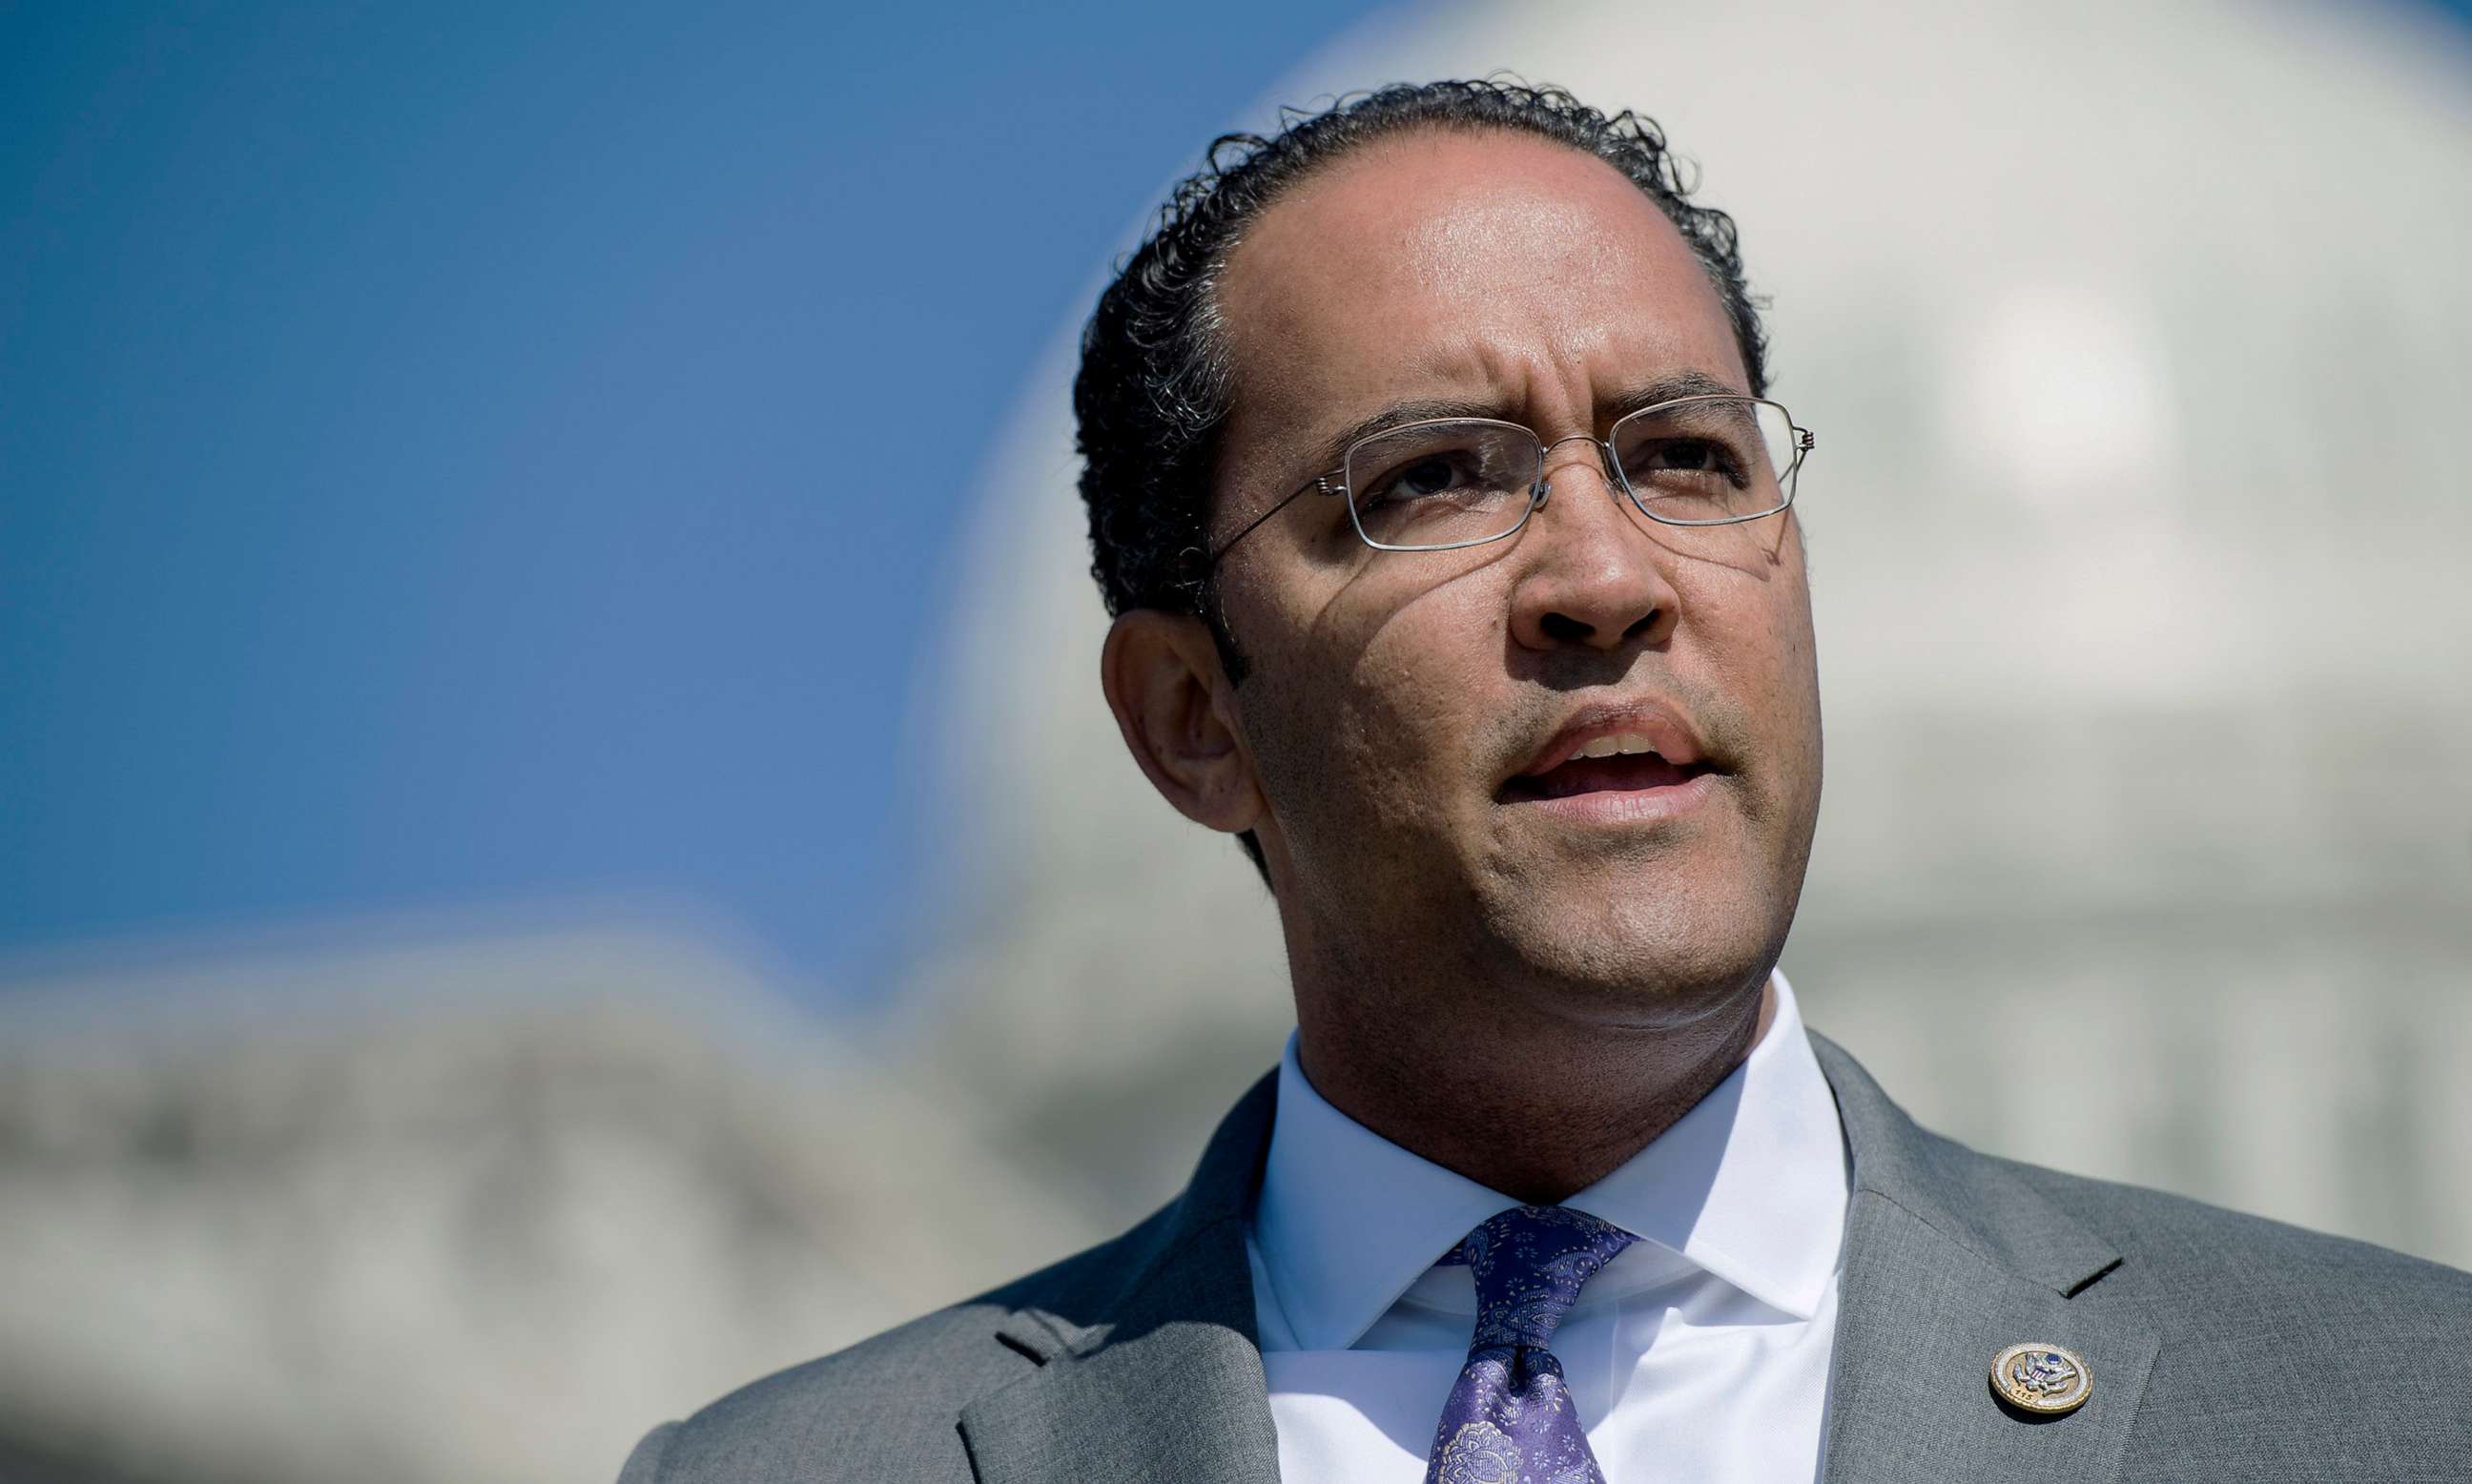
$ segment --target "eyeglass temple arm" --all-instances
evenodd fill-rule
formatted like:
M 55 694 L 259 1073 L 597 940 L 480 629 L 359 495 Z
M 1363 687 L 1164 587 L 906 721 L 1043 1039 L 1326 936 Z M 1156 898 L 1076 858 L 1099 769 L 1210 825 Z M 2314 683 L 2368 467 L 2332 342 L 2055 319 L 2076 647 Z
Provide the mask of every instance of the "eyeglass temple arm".
M 1335 468 L 1312 479 L 1271 507 L 1212 552 L 1201 553 L 1204 559 L 1199 576 L 1206 576 L 1234 545 L 1306 493 L 1338 494 L 1344 489 L 1343 484 L 1334 482 L 1343 478 L 1344 468 Z

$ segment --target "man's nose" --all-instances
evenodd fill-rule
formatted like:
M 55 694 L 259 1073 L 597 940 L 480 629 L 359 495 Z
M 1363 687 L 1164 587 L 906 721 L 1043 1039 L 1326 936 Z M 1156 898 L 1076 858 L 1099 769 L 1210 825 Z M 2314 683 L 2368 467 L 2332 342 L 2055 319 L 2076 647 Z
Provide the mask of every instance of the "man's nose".
M 1659 561 L 1665 554 L 1654 539 L 1649 522 L 1606 475 L 1602 445 L 1589 439 L 1565 439 L 1549 446 L 1545 474 L 1551 494 L 1518 539 L 1526 565 L 1514 590 L 1510 619 L 1515 641 L 1536 651 L 1581 646 L 1609 653 L 1630 643 L 1652 647 L 1667 641 L 1678 618 L 1678 596 Z

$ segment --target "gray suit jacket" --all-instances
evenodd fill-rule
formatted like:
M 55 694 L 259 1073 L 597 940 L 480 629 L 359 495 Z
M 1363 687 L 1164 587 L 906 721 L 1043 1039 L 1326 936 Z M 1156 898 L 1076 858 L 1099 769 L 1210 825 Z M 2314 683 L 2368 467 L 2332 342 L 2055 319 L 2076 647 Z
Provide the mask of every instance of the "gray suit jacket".
M 1918 1481 L 2472 1480 L 2472 1275 L 2147 1190 L 2080 1179 L 1979 1154 L 1917 1128 L 1842 1050 L 1814 1036 L 1855 1161 L 1824 1439 L 1825 1484 L 1914 1484 Z M 1181 1197 L 1126 1235 L 984 1296 L 751 1385 L 644 1438 L 620 1484 L 816 1484 L 844 1480 L 925 1480 L 947 1484 L 1274 1484 L 1278 1470 L 1244 1244 L 1247 1216 L 1268 1144 L 1276 1084 L 1266 1077 L 1224 1121 Z M 1998 1401 L 1987 1383 L 1994 1352 L 2020 1341 L 2056 1342 L 2085 1356 L 2096 1377 L 2091 1399 L 2074 1414 L 2037 1421 Z

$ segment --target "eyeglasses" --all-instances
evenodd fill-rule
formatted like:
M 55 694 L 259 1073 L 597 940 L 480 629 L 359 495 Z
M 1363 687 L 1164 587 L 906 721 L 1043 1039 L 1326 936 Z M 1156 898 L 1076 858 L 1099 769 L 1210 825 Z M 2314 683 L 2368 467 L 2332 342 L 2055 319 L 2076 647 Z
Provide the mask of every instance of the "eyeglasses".
M 1306 493 L 1345 496 L 1353 528 L 1366 545 L 1383 551 L 1441 551 L 1478 545 L 1514 536 L 1551 495 L 1543 471 L 1548 451 L 1572 441 L 1595 443 L 1609 479 L 1652 520 L 1678 528 L 1734 525 L 1777 514 L 1792 505 L 1799 465 L 1815 445 L 1814 434 L 1795 425 L 1782 404 L 1767 399 L 1717 395 L 1683 397 L 1634 411 L 1616 421 L 1604 440 L 1581 434 L 1547 443 L 1523 424 L 1488 419 L 1445 419 L 1414 422 L 1361 438 L 1344 450 L 1341 467 L 1314 478 L 1265 512 L 1203 559 L 1205 575 L 1242 539 Z

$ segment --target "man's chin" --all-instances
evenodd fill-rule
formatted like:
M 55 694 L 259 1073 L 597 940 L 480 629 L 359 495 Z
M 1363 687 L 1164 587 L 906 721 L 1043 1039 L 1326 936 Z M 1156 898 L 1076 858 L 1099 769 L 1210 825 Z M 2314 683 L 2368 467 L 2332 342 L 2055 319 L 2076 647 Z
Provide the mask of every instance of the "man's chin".
M 1720 903 L 1701 898 L 1688 903 L 1599 900 L 1592 910 L 1570 911 L 1575 902 L 1496 922 L 1495 938 L 1517 966 L 1514 971 L 1558 1011 L 1612 1028 L 1676 1029 L 1723 1012 L 1761 991 L 1784 934 L 1767 930 L 1771 913 L 1764 905 L 1746 901 Z

